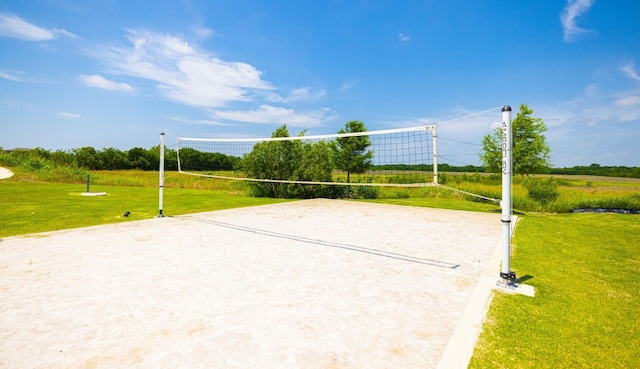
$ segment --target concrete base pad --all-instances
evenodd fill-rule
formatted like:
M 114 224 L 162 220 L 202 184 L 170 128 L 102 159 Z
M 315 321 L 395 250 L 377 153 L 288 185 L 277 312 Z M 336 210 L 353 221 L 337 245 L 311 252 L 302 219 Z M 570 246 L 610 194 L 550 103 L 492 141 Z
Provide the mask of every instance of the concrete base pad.
M 497 280 L 495 288 L 496 290 L 508 293 L 519 294 L 531 297 L 535 297 L 535 291 L 534 287 L 529 285 L 517 283 L 514 284 L 506 283 L 502 280 Z
M 6 168 L 0 167 L 0 180 L 3 179 L 11 178 L 14 174 L 12 171 Z

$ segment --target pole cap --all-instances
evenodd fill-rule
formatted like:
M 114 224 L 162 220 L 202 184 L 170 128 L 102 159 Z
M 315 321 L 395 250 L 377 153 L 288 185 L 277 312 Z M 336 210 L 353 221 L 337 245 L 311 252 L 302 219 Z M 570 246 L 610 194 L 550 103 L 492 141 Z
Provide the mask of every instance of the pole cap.
M 504 107 L 503 105 L 502 112 L 511 111 L 512 111 L 511 107 L 509 105 L 505 105 Z

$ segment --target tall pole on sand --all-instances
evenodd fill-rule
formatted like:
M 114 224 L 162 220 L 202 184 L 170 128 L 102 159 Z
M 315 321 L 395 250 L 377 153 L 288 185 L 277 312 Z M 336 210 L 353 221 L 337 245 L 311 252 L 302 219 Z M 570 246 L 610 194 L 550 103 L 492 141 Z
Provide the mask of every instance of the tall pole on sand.
M 502 224 L 502 264 L 500 276 L 507 284 L 513 284 L 516 280 L 516 274 L 510 270 L 511 234 L 511 223 L 512 201 L 511 193 L 512 183 L 512 136 L 511 107 L 507 105 L 502 108 L 502 123 L 501 127 L 502 131 L 502 198 L 501 203 L 502 216 L 501 220 Z
M 438 170 L 437 149 L 437 135 L 436 126 L 434 125 L 432 130 L 433 152 L 433 183 L 434 185 L 438 185 Z
M 165 167 L 164 162 L 164 158 L 165 144 L 164 146 L 165 135 L 163 131 L 160 135 L 160 147 L 159 170 L 159 213 L 158 217 L 164 217 L 163 212 L 163 200 L 164 178 L 164 171 Z

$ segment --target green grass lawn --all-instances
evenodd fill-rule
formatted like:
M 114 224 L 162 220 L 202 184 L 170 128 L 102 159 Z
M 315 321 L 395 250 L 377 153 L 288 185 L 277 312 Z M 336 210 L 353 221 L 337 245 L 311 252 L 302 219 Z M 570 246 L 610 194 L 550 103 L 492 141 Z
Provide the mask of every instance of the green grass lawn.
M 536 288 L 535 298 L 497 293 L 492 303 L 470 366 L 474 368 L 640 368 L 640 216 L 612 214 L 563 214 L 559 215 L 531 215 L 523 217 L 516 228 L 512 268 L 520 276 L 532 277 L 525 282 Z
M 537 289 L 535 298 L 497 293 L 492 303 L 470 366 L 476 368 L 640 368 L 640 215 L 600 214 L 528 214 L 521 217 L 513 242 L 512 269 Z M 40 182 L 25 174 L 17 173 L 15 177 L 0 181 L 0 237 L 4 237 L 48 231 L 152 218 L 158 214 L 157 174 L 136 172 L 118 173 L 101 172 L 96 174 L 92 192 L 108 192 L 107 197 L 84 197 L 79 195 L 86 189 L 83 183 L 75 184 Z M 180 177 L 170 173 L 164 199 L 164 213 L 168 216 L 238 207 L 277 203 L 285 200 L 249 197 L 240 185 Z M 404 191 L 401 196 L 374 201 L 384 203 L 477 211 L 496 211 L 498 205 L 466 201 L 463 197 L 455 198 L 417 196 L 406 198 Z M 592 185 L 585 187 L 590 193 L 602 190 Z M 125 211 L 130 211 L 131 217 L 123 217 Z
M 0 237 L 12 236 L 26 234 L 152 218 L 159 214 L 159 203 L 158 188 L 148 187 L 135 187 L 104 185 L 91 185 L 91 192 L 107 192 L 107 196 L 85 197 L 80 194 L 86 190 L 85 185 L 59 183 L 25 182 L 17 180 L 2 180 L 0 184 Z M 241 193 L 223 190 L 203 190 L 168 188 L 164 190 L 164 199 L 163 214 L 174 215 L 276 203 L 285 200 L 249 197 Z M 126 211 L 130 212 L 130 217 L 123 217 Z

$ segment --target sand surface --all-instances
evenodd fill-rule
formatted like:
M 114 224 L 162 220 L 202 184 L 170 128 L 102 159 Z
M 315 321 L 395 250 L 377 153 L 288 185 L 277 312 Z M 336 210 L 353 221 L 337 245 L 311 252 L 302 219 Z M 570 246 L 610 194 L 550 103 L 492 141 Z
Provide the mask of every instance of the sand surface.
M 0 368 L 431 368 L 436 367 L 495 251 L 500 239 L 500 215 L 330 200 L 309 200 L 298 202 L 131 222 L 3 239 L 0 243 Z M 463 355 L 473 347 L 459 347 Z

